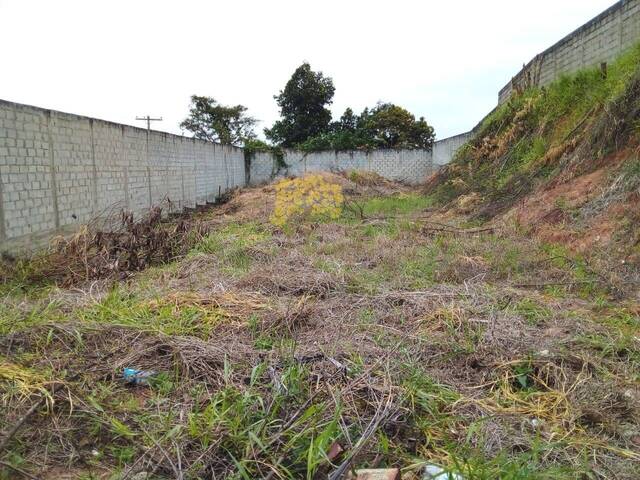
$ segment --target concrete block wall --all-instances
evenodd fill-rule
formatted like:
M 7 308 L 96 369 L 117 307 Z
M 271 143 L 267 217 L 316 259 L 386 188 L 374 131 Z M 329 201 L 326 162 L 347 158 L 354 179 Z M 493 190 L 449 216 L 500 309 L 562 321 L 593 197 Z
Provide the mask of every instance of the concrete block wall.
M 171 210 L 176 211 L 214 200 L 216 196 L 245 183 L 244 157 L 242 149 L 134 127 L 0 100 L 0 251 L 16 251 L 41 245 L 51 236 L 72 231 L 79 226 L 124 208 L 139 215 L 166 199 L 171 201 Z
M 474 135 L 474 130 L 468 132 L 440 140 L 434 142 L 433 149 L 433 164 L 435 168 L 439 168 L 440 166 L 448 164 L 454 157 L 458 149 L 470 140 Z
M 250 166 L 250 184 L 256 184 L 263 183 L 272 179 L 278 175 L 286 175 L 299 176 L 309 173 L 321 171 L 336 171 L 359 170 L 373 171 L 386 178 L 415 184 L 423 182 L 433 171 L 432 154 L 430 150 L 393 150 L 349 151 L 339 152 L 329 151 L 306 153 L 293 150 L 286 150 L 284 160 L 288 167 L 278 171 L 276 162 L 272 155 L 265 153 L 258 153 L 252 158 Z
M 170 200 L 172 212 L 214 201 L 216 197 L 235 187 L 245 185 L 248 179 L 254 184 L 270 180 L 277 174 L 302 175 L 308 172 L 357 169 L 373 171 L 387 178 L 412 183 L 420 183 L 433 171 L 432 152 L 425 150 L 393 150 L 303 153 L 298 151 L 287 151 L 285 155 L 286 169 L 279 171 L 275 158 L 271 154 L 257 153 L 246 169 L 243 149 L 155 131 L 0 100 L 0 251 L 16 251 L 38 247 L 55 235 L 71 232 L 81 225 L 99 219 L 104 219 L 124 208 L 139 216 L 153 206 Z
M 569 74 L 585 68 L 611 62 L 622 53 L 640 42 L 640 0 L 621 0 L 535 57 L 521 70 L 499 91 L 499 104 L 506 102 L 514 92 L 532 86 L 546 86 L 564 74 Z
M 270 153 L 262 152 L 256 152 L 248 162 L 247 169 L 248 167 L 248 175 L 247 179 L 250 185 L 257 185 L 269 182 L 276 176 L 277 172 L 276 160 Z

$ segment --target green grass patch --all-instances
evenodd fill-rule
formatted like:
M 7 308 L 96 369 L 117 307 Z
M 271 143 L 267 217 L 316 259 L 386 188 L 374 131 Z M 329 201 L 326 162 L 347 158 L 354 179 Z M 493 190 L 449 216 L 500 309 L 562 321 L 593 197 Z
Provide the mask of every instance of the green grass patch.
M 229 224 L 212 232 L 205 237 L 192 249 L 191 254 L 203 253 L 208 254 L 214 254 L 221 261 L 224 272 L 234 276 L 246 273 L 252 265 L 252 255 L 250 249 L 261 244 L 266 244 L 271 237 L 271 233 L 266 226 L 255 222 Z M 275 254 L 275 248 L 272 244 L 267 247 L 267 253 Z
M 640 376 L 640 342 L 638 342 L 638 333 L 640 329 L 640 316 L 624 308 L 618 308 L 596 316 L 595 321 L 604 327 L 604 331 L 584 334 L 578 337 L 579 343 L 600 352 L 601 356 L 618 360 L 625 360 L 634 371 Z
M 0 286 L 0 323 L 0 335 L 5 335 L 12 332 L 20 331 L 48 323 L 65 322 L 67 319 L 58 302 L 50 300 L 46 297 L 51 293 L 51 287 L 34 287 L 13 283 Z
M 430 249 L 420 249 L 416 254 L 404 259 L 400 264 L 400 271 L 406 279 L 408 288 L 417 289 L 425 288 L 435 283 L 438 264 L 437 253 Z
M 414 194 L 400 194 L 400 195 L 381 197 L 374 197 L 366 200 L 361 204 L 365 217 L 401 215 L 405 215 L 421 211 L 434 205 L 434 200 L 429 196 Z
M 379 294 L 383 286 L 393 278 L 393 272 L 386 268 L 380 266 L 374 269 L 358 268 L 352 268 L 347 275 L 347 291 L 351 293 L 372 295 Z
M 226 319 L 224 311 L 215 307 L 205 307 L 198 305 L 182 305 L 178 308 L 174 302 L 168 301 L 161 296 L 148 300 L 142 300 L 132 293 L 127 291 L 124 287 L 116 287 L 110 291 L 102 301 L 91 307 L 78 311 L 79 318 L 84 321 L 102 324 L 116 325 L 169 335 L 190 335 L 207 338 L 214 327 Z
M 523 298 L 515 304 L 513 308 L 514 312 L 522 316 L 529 324 L 538 325 L 550 318 L 552 314 L 551 310 L 545 306 L 529 298 Z

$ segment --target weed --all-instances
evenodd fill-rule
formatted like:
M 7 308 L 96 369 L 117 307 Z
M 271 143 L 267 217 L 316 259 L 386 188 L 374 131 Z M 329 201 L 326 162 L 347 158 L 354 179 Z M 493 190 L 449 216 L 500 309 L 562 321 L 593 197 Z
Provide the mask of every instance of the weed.
M 365 217 L 382 216 L 405 215 L 418 212 L 432 206 L 434 202 L 431 197 L 414 194 L 401 194 L 401 195 L 382 197 L 374 197 L 367 200 L 363 203 L 363 210 Z
M 41 325 L 52 323 L 62 323 L 67 319 L 61 310 L 58 302 L 49 300 L 44 300 L 33 302 L 31 308 L 25 309 L 20 306 L 26 297 L 12 296 L 14 295 L 4 297 L 4 301 L 0 302 L 0 335 L 5 335 L 11 332 L 18 332 Z
M 545 306 L 529 298 L 524 298 L 514 305 L 514 312 L 524 317 L 530 325 L 539 325 L 551 317 L 551 311 Z
M 149 301 L 139 299 L 132 293 L 121 287 L 116 287 L 110 291 L 102 301 L 93 306 L 78 311 L 78 315 L 84 322 L 115 325 L 162 333 L 168 335 L 194 335 L 206 338 L 216 325 L 226 318 L 224 311 L 214 306 L 187 305 L 178 307 L 175 302 L 169 301 L 159 298 Z
M 419 289 L 433 284 L 436 276 L 438 263 L 437 258 L 428 251 L 420 251 L 419 254 L 403 261 L 400 265 L 400 270 L 403 275 L 407 277 L 409 281 L 408 286 L 414 289 Z
M 457 421 L 456 417 L 451 413 L 450 406 L 460 398 L 458 394 L 447 386 L 437 383 L 416 366 L 409 364 L 405 366 L 407 370 L 403 384 L 405 401 L 409 409 L 409 415 L 423 439 L 421 446 L 422 450 L 442 448 L 447 444 Z
M 0 303 L 0 401 L 7 412 L 0 421 L 9 426 L 46 390 L 56 400 L 33 414 L 14 438 L 2 461 L 46 477 L 39 467 L 93 465 L 118 476 L 134 466 L 164 477 L 205 478 L 321 478 L 335 468 L 327 457 L 334 441 L 349 453 L 371 421 L 389 408 L 354 461 L 354 466 L 400 466 L 416 472 L 424 463 L 436 463 L 469 479 L 590 478 L 597 471 L 620 471 L 623 479 L 637 460 L 627 437 L 577 423 L 585 403 L 602 401 L 602 388 L 610 389 L 619 414 L 611 413 L 612 431 L 621 432 L 636 412 L 624 392 L 640 378 L 637 308 L 595 289 L 586 303 L 575 288 L 549 285 L 544 293 L 566 298 L 564 302 L 547 302 L 548 297 L 526 292 L 514 282 L 593 280 L 599 271 L 586 259 L 556 245 L 541 245 L 522 231 L 477 235 L 425 234 L 419 213 L 434 200 L 415 192 L 386 198 L 358 197 L 370 218 L 357 218 L 347 211 L 333 225 L 316 222 L 293 228 L 288 237 L 274 231 L 265 215 L 249 222 L 244 215 L 219 218 L 218 227 L 200 241 L 191 254 L 218 267 L 224 282 L 201 275 L 197 284 L 183 282 L 185 268 L 192 272 L 201 265 L 193 257 L 156 267 L 97 296 L 18 283 L 4 284 L 5 301 Z M 123 362 L 159 372 L 146 386 L 124 385 L 113 364 Z M 572 331 L 553 339 L 544 329 L 560 308 L 566 308 L 556 323 L 570 322 Z M 236 278 L 249 271 L 263 274 L 253 283 Z M 478 220 L 455 219 L 455 226 L 478 227 Z M 528 354 L 543 348 L 554 352 L 550 356 Z M 290 329 L 291 310 L 302 313 Z M 534 136 L 528 152 L 542 149 Z M 51 394 L 52 381 L 63 387 Z
M 637 73 L 640 60 L 640 43 L 609 65 L 606 76 L 597 68 L 589 68 L 560 78 L 544 88 L 530 88 L 500 106 L 486 118 L 475 136 L 466 147 L 459 150 L 453 161 L 432 180 L 428 189 L 439 204 L 445 204 L 472 192 L 483 200 L 474 217 L 485 219 L 491 218 L 513 206 L 518 199 L 531 192 L 536 185 L 563 172 L 576 174 L 590 170 L 586 163 L 593 163 L 611 150 L 620 140 L 614 130 L 600 127 L 611 123 L 610 109 L 629 109 L 630 102 L 622 102 L 623 106 L 615 106 L 629 95 L 633 96 L 633 76 Z
M 134 457 L 136 453 L 136 449 L 134 447 L 126 445 L 128 446 L 111 446 L 109 449 L 111 454 L 115 459 L 118 465 L 122 467 L 131 462 Z
M 358 315 L 359 320 L 365 325 L 369 325 L 373 323 L 375 318 L 375 312 L 371 309 L 370 308 L 366 308 L 366 309 L 361 310 Z
M 254 222 L 247 222 L 227 225 L 210 233 L 195 246 L 191 253 L 214 254 L 220 260 L 224 272 L 235 276 L 247 273 L 253 261 L 252 249 L 268 241 L 271 237 L 271 233 L 263 226 Z M 266 254 L 275 254 L 272 248 L 268 248 Z
M 347 287 L 347 291 L 350 293 L 358 293 L 370 295 L 378 293 L 383 285 L 391 279 L 393 274 L 382 267 L 371 270 L 364 268 L 354 268 L 349 271 L 347 275 L 348 282 Z
M 600 316 L 596 316 L 596 321 L 605 327 L 604 331 L 585 333 L 578 336 L 578 342 L 583 345 L 598 351 L 603 357 L 623 360 L 628 362 L 632 370 L 640 368 L 640 345 L 638 341 L 638 332 L 640 329 L 640 316 L 623 308 L 616 308 L 611 313 Z
M 275 225 L 281 227 L 293 220 L 304 218 L 323 218 L 336 219 L 340 217 L 344 200 L 341 185 L 328 183 L 321 175 L 309 175 L 299 178 L 282 180 L 276 184 L 276 198 L 274 211 L 270 221 Z

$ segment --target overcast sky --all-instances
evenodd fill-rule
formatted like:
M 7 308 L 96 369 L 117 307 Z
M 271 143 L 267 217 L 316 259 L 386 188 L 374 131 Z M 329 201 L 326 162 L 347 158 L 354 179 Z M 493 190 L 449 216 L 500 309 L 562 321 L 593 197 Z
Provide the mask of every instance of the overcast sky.
M 250 114 L 262 121 L 259 128 L 270 125 L 279 115 L 273 96 L 282 88 L 297 66 L 304 61 L 333 78 L 336 89 L 332 111 L 337 118 L 348 105 L 357 112 L 380 101 L 393 102 L 428 120 L 439 139 L 471 129 L 497 102 L 498 90 L 531 58 L 612 4 L 614 0 L 447 0 L 441 1 L 421 0 L 320 0 L 134 1 L 0 0 L 0 99 L 141 126 L 134 118 L 138 115 L 162 116 L 165 121 L 153 124 L 156 129 L 180 134 L 179 123 L 187 114 L 190 94 L 214 96 L 220 103 L 247 105 Z

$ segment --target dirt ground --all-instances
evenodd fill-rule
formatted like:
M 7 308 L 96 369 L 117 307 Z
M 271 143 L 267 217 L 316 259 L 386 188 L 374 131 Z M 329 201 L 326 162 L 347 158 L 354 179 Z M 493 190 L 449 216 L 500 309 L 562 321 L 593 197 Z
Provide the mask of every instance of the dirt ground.
M 132 274 L 82 280 L 60 288 L 51 277 L 36 282 L 27 262 L 5 278 L 0 307 L 0 478 L 271 478 L 340 478 L 352 468 L 400 466 L 403 479 L 419 478 L 426 463 L 436 464 L 467 479 L 640 479 L 640 310 L 636 290 L 600 253 L 566 247 L 545 234 L 540 240 L 521 227 L 537 218 L 480 225 L 438 211 L 421 191 L 365 174 L 324 175 L 328 182 L 340 184 L 347 200 L 340 219 L 299 219 L 280 229 L 269 222 L 276 192 L 273 185 L 241 190 L 225 204 L 191 215 L 200 233 L 179 257 Z M 133 385 L 122 380 L 124 367 L 154 372 L 147 384 Z M 573 206 L 573 195 L 558 189 L 548 194 Z M 587 202 L 590 178 L 584 178 L 578 197 Z

